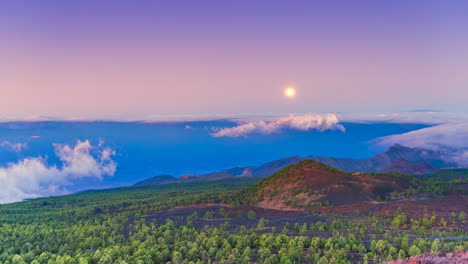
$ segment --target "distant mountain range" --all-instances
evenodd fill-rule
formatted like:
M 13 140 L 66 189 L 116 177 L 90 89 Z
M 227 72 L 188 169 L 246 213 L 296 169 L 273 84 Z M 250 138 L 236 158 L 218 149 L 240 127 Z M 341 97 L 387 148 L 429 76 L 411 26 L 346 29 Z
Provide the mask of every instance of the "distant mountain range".
M 443 158 L 443 154 L 437 151 L 418 148 L 413 148 L 407 147 L 397 144 L 395 144 L 388 149 L 385 153 L 379 154 L 371 158 L 365 159 L 331 158 L 333 157 L 314 157 L 313 159 L 317 160 L 329 166 L 337 168 L 341 170 L 353 172 L 375 172 L 388 171 L 389 166 L 400 159 L 405 160 L 410 163 L 425 163 L 437 169 L 456 166 L 457 165 L 445 162 Z M 405 173 L 415 173 L 410 170 Z
M 263 164 L 257 167 L 252 166 L 246 167 L 237 167 L 226 170 L 211 173 L 200 176 L 200 178 L 210 178 L 214 177 L 221 178 L 225 178 L 226 176 L 231 177 L 264 177 L 268 176 L 277 171 L 285 167 L 298 162 L 304 160 L 305 158 L 298 156 L 292 156 L 294 157 L 289 157 L 276 160 Z
M 206 181 L 223 179 L 237 177 L 266 177 L 274 173 L 283 168 L 301 161 L 307 159 L 299 156 L 293 156 L 269 162 L 264 164 L 257 167 L 253 166 L 241 167 L 236 167 L 225 170 L 210 173 L 198 176 L 196 175 L 183 175 L 178 178 L 170 175 L 162 175 L 153 177 L 136 183 L 134 186 L 156 185 L 180 182 Z
M 438 170 L 438 169 L 425 162 L 413 163 L 412 163 L 405 159 L 401 158 L 400 158 L 383 169 L 378 172 L 399 172 L 405 174 L 418 174 L 418 175 L 431 173 Z
M 431 173 L 443 168 L 453 167 L 455 164 L 448 163 L 443 160 L 443 154 L 439 152 L 425 149 L 407 147 L 397 144 L 392 146 L 385 152 L 366 159 L 332 158 L 334 157 L 316 157 L 310 156 L 306 157 L 294 156 L 275 160 L 258 166 L 236 167 L 224 170 L 201 175 L 184 175 L 177 178 L 170 175 L 165 175 L 157 176 L 138 182 L 133 186 L 155 185 L 179 182 L 186 182 L 212 180 L 216 180 L 237 177 L 266 177 L 292 164 L 294 164 L 306 159 L 311 159 L 319 161 L 324 164 L 344 171 L 355 172 L 400 172 L 406 174 L 426 174 Z

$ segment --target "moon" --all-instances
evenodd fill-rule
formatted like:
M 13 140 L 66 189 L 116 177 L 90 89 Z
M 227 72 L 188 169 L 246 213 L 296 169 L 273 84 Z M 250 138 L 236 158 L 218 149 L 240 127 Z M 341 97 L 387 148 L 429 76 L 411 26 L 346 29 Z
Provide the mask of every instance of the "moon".
M 286 97 L 289 98 L 294 98 L 296 94 L 296 90 L 294 89 L 295 88 L 290 86 L 286 88 L 284 92 Z

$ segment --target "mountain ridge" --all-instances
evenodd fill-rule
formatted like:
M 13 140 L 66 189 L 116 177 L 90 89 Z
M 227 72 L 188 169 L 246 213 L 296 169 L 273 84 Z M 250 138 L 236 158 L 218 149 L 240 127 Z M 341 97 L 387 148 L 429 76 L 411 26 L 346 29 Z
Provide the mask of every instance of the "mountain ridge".
M 154 184 L 162 184 L 178 182 L 203 181 L 217 180 L 229 178 L 244 177 L 266 177 L 292 164 L 308 159 L 312 159 L 320 162 L 326 165 L 343 171 L 352 172 L 367 172 L 371 173 L 378 172 L 399 172 L 407 174 L 424 174 L 431 173 L 439 169 L 453 166 L 453 164 L 448 163 L 443 160 L 442 154 L 436 151 L 417 148 L 412 148 L 397 144 L 389 148 L 386 152 L 375 155 L 371 158 L 361 159 L 322 157 L 306 156 L 308 157 L 294 156 L 279 159 L 267 162 L 259 166 L 247 166 L 241 167 L 239 166 L 223 170 L 200 175 L 191 175 L 191 177 L 181 177 L 168 180 L 157 183 L 158 179 L 151 181 L 144 180 L 139 182 L 134 186 L 141 186 L 142 182 Z
M 376 155 L 370 158 L 362 159 L 339 158 L 327 157 L 310 157 L 330 166 L 338 168 L 346 171 L 361 172 L 377 172 L 382 170 L 399 159 L 402 158 L 412 163 L 417 163 L 424 162 L 438 169 L 455 166 L 455 165 L 444 161 L 441 152 L 425 149 L 408 147 L 398 144 L 394 144 L 386 152 Z

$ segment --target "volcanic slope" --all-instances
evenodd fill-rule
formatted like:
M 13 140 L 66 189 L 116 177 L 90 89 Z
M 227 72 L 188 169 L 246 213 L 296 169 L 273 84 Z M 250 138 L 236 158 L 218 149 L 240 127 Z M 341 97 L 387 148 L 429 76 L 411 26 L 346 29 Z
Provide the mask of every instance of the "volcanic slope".
M 300 208 L 304 209 L 327 205 L 339 205 L 358 202 L 371 201 L 388 198 L 392 192 L 402 193 L 411 187 L 417 187 L 412 177 L 398 174 L 390 174 L 348 173 L 325 165 L 317 161 L 311 160 L 305 160 L 289 166 L 279 171 L 264 179 L 257 184 L 243 191 L 242 196 L 245 202 L 252 203 L 265 208 L 282 209 Z

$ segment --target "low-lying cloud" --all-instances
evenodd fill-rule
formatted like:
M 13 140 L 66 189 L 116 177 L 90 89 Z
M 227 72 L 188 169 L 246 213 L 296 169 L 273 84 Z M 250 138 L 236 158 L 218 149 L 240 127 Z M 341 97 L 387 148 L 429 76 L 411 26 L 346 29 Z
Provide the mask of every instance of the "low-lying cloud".
M 387 136 L 379 138 L 376 141 L 379 145 L 388 146 L 395 144 L 399 144 L 410 147 L 414 147 L 438 151 L 442 153 L 441 157 L 447 162 L 456 164 L 461 167 L 468 167 L 468 122 L 459 122 L 457 123 L 448 123 L 431 127 L 421 129 L 401 134 Z
M 94 147 L 87 141 L 78 141 L 74 146 L 54 144 L 55 152 L 61 162 L 61 166 L 52 165 L 48 165 L 46 159 L 42 157 L 38 157 L 26 158 L 16 163 L 10 163 L 4 167 L 0 167 L 0 185 L 2 189 L 0 192 L 0 203 L 9 203 L 19 201 L 26 199 L 47 196 L 59 195 L 68 193 L 67 188 L 73 184 L 73 180 L 87 177 L 101 179 L 105 176 L 113 176 L 116 170 L 117 166 L 116 162 L 112 160 L 112 156 L 116 154 L 112 149 L 99 146 Z
M 389 113 L 343 113 L 339 114 L 339 119 L 344 122 L 363 123 L 402 123 L 425 124 L 434 125 L 447 123 L 460 122 L 468 122 L 468 114 L 464 113 L 443 112 L 426 110 L 420 110 L 418 111 L 403 112 Z
M 27 144 L 25 143 L 12 143 L 8 141 L 2 141 L 4 142 L 0 142 L 0 148 L 7 149 L 5 150 L 16 152 L 20 152 L 27 148 Z
M 334 130 L 338 130 L 344 132 L 345 128 L 340 124 L 336 115 L 332 114 L 327 114 L 325 115 L 300 115 L 285 117 L 270 121 L 263 120 L 247 121 L 240 123 L 237 126 L 233 127 L 217 129 L 214 133 L 210 134 L 214 137 L 239 137 L 246 136 L 250 134 L 269 134 L 278 133 L 285 129 L 291 129 L 304 131 L 308 131 L 314 129 L 319 131 Z

